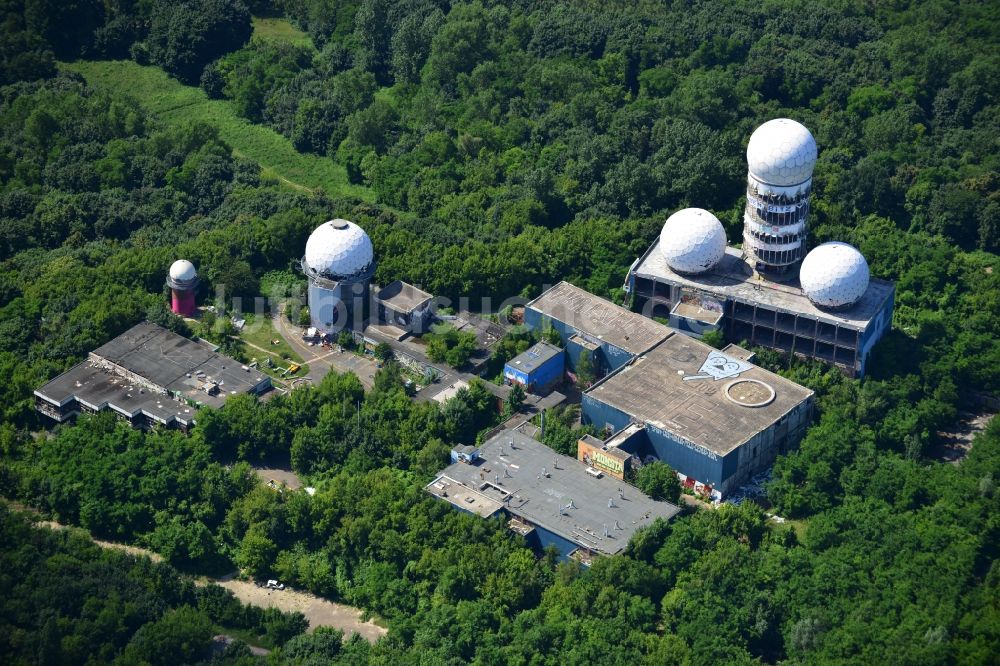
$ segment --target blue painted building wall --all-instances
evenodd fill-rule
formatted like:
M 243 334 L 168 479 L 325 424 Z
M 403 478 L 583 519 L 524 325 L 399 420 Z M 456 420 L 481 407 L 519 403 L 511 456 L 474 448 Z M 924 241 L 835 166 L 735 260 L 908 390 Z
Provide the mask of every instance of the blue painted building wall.
M 531 523 L 535 527 L 526 540 L 529 546 L 541 551 L 550 545 L 555 547 L 559 551 L 559 561 L 566 561 L 571 553 L 580 547 L 577 544 L 563 537 L 548 530 Z
M 570 338 L 575 335 L 579 335 L 598 346 L 591 358 L 599 375 L 616 370 L 631 361 L 635 355 L 607 342 L 599 340 L 560 320 L 545 315 L 532 307 L 525 307 L 524 324 L 533 330 L 541 331 L 543 319 L 547 319 L 552 327 L 559 335 L 566 349 L 570 368 L 575 370 L 580 354 L 584 349 L 580 345 L 570 342 Z
M 863 377 L 866 373 L 871 351 L 878 342 L 891 328 L 894 305 L 895 289 L 891 293 L 876 316 L 878 326 L 871 326 L 862 333 L 859 342 L 859 355 L 861 362 L 858 377 Z
M 732 452 L 724 458 L 704 449 L 698 449 L 659 427 L 646 423 L 644 431 L 654 455 L 680 473 L 693 477 L 699 481 L 717 486 L 736 471 L 738 462 L 738 449 Z M 602 428 L 609 424 L 615 432 L 632 422 L 631 417 L 623 411 L 600 401 L 585 393 L 582 398 L 581 422 Z
M 560 352 L 540 363 L 536 363 L 534 367 L 528 368 L 523 364 L 519 366 L 514 364 L 515 360 L 521 359 L 523 355 L 520 355 L 506 364 L 504 370 L 504 377 L 509 381 L 516 381 L 524 385 L 534 392 L 543 392 L 561 381 L 565 372 L 565 352 L 560 349 Z

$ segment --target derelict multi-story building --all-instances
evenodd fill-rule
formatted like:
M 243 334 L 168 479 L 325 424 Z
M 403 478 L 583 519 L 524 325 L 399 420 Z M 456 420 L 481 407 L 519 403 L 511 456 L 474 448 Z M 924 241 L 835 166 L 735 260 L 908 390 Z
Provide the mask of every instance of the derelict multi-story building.
M 228 397 L 244 393 L 261 394 L 271 388 L 269 376 L 218 353 L 204 343 L 191 340 L 150 322 L 144 321 L 90 353 L 87 359 L 34 391 L 36 410 L 61 424 L 80 413 L 110 410 L 134 427 L 148 429 L 158 425 L 186 430 L 194 423 L 197 410 L 202 405 L 221 407 Z
M 645 439 L 633 450 L 641 459 L 650 454 L 674 468 L 702 492 L 718 498 L 728 494 L 774 463 L 775 457 L 799 443 L 811 419 L 813 391 L 756 366 L 732 350 L 719 351 L 681 333 L 672 332 L 665 339 L 587 390 L 582 397 L 582 420 L 614 434 L 636 426 Z
M 605 470 L 618 474 L 631 465 L 630 457 L 639 463 L 651 456 L 670 464 L 690 485 L 717 498 L 727 494 L 772 464 L 775 456 L 799 444 L 811 417 L 814 392 L 752 364 L 748 354 L 733 346 L 720 351 L 664 325 L 591 294 L 563 281 L 525 306 L 525 323 L 535 329 L 546 323 L 559 333 L 571 360 L 585 349 L 591 352 L 597 367 L 609 373 L 582 394 L 582 420 L 612 434 L 601 446 L 586 441 L 579 455 L 605 461 Z
M 424 488 L 427 492 L 461 510 L 485 518 L 503 516 L 509 527 L 524 537 L 528 544 L 540 550 L 554 546 L 562 559 L 575 559 L 588 564 L 594 555 L 613 555 L 623 551 L 634 533 L 659 518 L 669 520 L 681 512 L 674 504 L 653 500 L 639 491 L 572 458 L 558 454 L 543 444 L 516 429 L 503 431 L 493 436 L 480 447 L 464 447 L 453 452 L 451 465 L 443 470 Z
M 694 335 L 721 329 L 728 338 L 832 364 L 851 376 L 864 376 L 874 346 L 891 328 L 895 286 L 889 281 L 871 278 L 866 260 L 856 249 L 844 243 L 826 243 L 805 254 L 812 172 L 816 159 L 816 144 L 808 130 L 795 121 L 780 119 L 763 124 L 751 137 L 747 153 L 749 167 L 742 250 L 726 246 L 724 229 L 711 214 L 696 208 L 680 211 L 669 217 L 658 240 L 630 267 L 624 290 L 632 297 L 633 307 L 649 317 L 667 318 L 672 327 Z

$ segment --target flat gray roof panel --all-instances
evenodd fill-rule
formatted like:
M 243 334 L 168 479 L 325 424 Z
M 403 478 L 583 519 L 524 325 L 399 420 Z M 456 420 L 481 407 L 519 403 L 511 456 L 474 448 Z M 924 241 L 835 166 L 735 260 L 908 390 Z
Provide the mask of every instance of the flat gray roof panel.
M 563 350 L 560 348 L 545 342 L 538 342 L 530 348 L 509 361 L 507 364 L 520 370 L 527 372 L 531 372 L 543 365 L 552 358 L 562 354 Z
M 584 463 L 560 454 L 516 430 L 506 430 L 492 437 L 479 449 L 482 461 L 475 465 L 456 463 L 449 466 L 427 487 L 428 491 L 440 496 L 433 486 L 445 478 L 475 492 L 481 497 L 467 504 L 488 512 L 497 501 L 510 513 L 591 550 L 611 555 L 622 551 L 636 530 L 650 524 L 657 518 L 671 519 L 681 511 L 671 503 L 654 501 L 637 489 L 607 475 L 597 479 L 588 474 Z M 619 488 L 623 488 L 625 500 L 619 497 Z M 608 527 L 609 537 L 604 536 L 604 526 Z M 575 508 L 565 508 L 572 501 Z
M 166 423 L 175 418 L 188 424 L 192 419 L 195 410 L 174 400 L 169 396 L 139 387 L 120 376 L 103 369 L 89 361 L 84 361 L 54 379 L 35 392 L 49 401 L 61 404 L 73 399 L 90 408 L 97 410 L 109 408 L 123 415 L 132 416 L 144 413 L 161 422 Z
M 670 328 L 641 315 L 628 310 L 566 282 L 560 282 L 532 301 L 527 306 L 551 318 L 565 323 L 585 333 L 633 354 L 641 353 L 670 335 Z
M 98 409 L 107 404 L 123 414 L 146 413 L 157 420 L 168 420 L 174 416 L 189 421 L 191 409 L 169 397 L 147 388 L 140 391 L 140 387 L 102 366 L 107 363 L 117 366 L 168 392 L 173 392 L 201 404 L 220 408 L 228 395 L 253 391 L 268 379 L 256 369 L 245 370 L 239 362 L 216 352 L 205 346 L 149 322 L 143 322 L 96 349 L 88 359 L 44 385 L 36 393 L 50 402 L 61 404 L 73 398 Z M 211 397 L 200 388 L 209 381 L 219 385 L 219 393 Z
M 668 431 L 719 455 L 727 454 L 810 398 L 814 392 L 787 379 L 746 362 L 741 362 L 742 371 L 726 375 L 724 370 L 719 370 L 720 380 L 706 375 L 704 368 L 711 354 L 720 354 L 716 349 L 683 334 L 675 333 L 655 347 L 589 389 L 586 394 L 627 414 L 639 421 Z M 727 397 L 727 387 L 734 382 L 747 379 L 761 382 L 774 390 L 774 399 L 768 404 L 758 407 L 743 406 Z
M 380 301 L 398 311 L 409 313 L 418 308 L 432 298 L 431 294 L 405 282 L 396 280 L 377 292 L 376 298 Z

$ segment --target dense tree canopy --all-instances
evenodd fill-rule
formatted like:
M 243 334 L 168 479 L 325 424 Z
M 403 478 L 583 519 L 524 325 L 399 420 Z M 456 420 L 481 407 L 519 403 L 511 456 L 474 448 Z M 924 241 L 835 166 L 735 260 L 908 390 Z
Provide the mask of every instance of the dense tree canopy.
M 4 513 L 0 650 L 6 663 L 76 661 L 195 661 L 209 624 L 250 631 L 292 663 L 991 663 L 999 652 L 1000 424 L 994 419 L 958 465 L 938 461 L 939 433 L 1000 389 L 1000 218 L 998 8 L 990 3 L 651 2 L 284 0 L 251 2 L 253 12 L 282 14 L 309 34 L 295 43 L 250 36 L 251 17 L 244 3 L 222 0 L 178 2 L 9 1 L 0 6 L 0 448 L 0 491 L 98 536 L 144 543 L 184 570 L 236 565 L 383 615 L 391 634 L 377 645 L 324 632 L 301 635 L 301 619 L 245 609 L 213 587 L 194 589 L 171 569 L 99 551 L 76 536 L 35 531 Z M 356 377 L 331 374 L 321 383 L 264 401 L 241 396 L 204 412 L 192 434 L 130 431 L 107 414 L 53 429 L 32 410 L 32 390 L 143 318 L 191 334 L 165 307 L 166 268 L 181 255 L 199 266 L 203 302 L 222 291 L 226 309 L 295 284 L 294 267 L 311 228 L 334 215 L 356 220 L 374 239 L 380 284 L 403 278 L 448 299 L 531 297 L 561 278 L 616 299 L 629 264 L 648 248 L 665 216 L 687 204 L 712 209 L 736 242 L 742 222 L 745 143 L 756 124 L 781 115 L 810 126 L 820 147 L 811 200 L 810 242 L 844 239 L 860 247 L 876 276 L 896 281 L 894 330 L 875 350 L 870 378 L 850 381 L 832 369 L 759 349 L 756 361 L 816 390 L 817 416 L 800 448 L 778 458 L 765 502 L 789 523 L 769 521 L 755 502 L 688 514 L 639 532 L 624 555 L 583 567 L 533 553 L 501 523 L 456 512 L 421 491 L 456 443 L 473 443 L 500 418 L 493 395 L 477 382 L 443 405 L 409 399 L 399 365 L 388 361 L 368 393 Z M 287 187 L 232 151 L 212 124 L 184 122 L 183 113 L 152 117 L 138 100 L 57 72 L 56 59 L 104 57 L 154 63 L 312 153 L 343 167 L 365 201 Z M 247 463 L 286 460 L 316 491 L 315 495 L 261 486 Z M 574 456 L 579 412 L 571 406 L 546 413 L 545 444 Z M 469 340 L 444 329 L 428 337 L 428 353 L 458 367 L 468 360 Z M 499 343 L 485 373 L 490 378 L 536 337 L 517 328 Z M 642 468 L 651 491 L 671 498 L 677 488 L 656 464 Z M 201 333 L 223 335 L 222 315 Z

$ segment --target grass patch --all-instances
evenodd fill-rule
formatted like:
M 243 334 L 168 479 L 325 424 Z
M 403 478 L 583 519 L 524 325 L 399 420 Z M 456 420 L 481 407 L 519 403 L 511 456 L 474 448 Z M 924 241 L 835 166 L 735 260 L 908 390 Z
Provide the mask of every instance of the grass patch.
M 792 527 L 800 543 L 804 542 L 806 535 L 808 523 L 805 519 L 786 519 L 785 524 Z
M 247 344 L 245 351 L 248 357 L 257 357 L 260 369 L 274 377 L 288 379 L 307 376 L 309 369 L 308 365 L 304 364 L 301 357 L 278 333 L 275 329 L 271 318 L 259 315 L 245 314 L 246 324 L 240 334 L 241 339 Z M 272 368 L 264 366 L 264 359 L 266 355 L 270 355 L 272 362 L 277 366 L 284 368 L 288 367 L 289 363 L 288 359 L 300 365 L 302 369 L 294 375 L 283 377 Z M 250 345 L 254 345 L 266 351 L 262 351 Z M 272 344 L 276 339 L 279 344 Z
M 283 42 L 316 50 L 310 36 L 293 25 L 286 19 L 271 17 L 253 17 L 252 21 L 253 27 L 252 37 L 261 40 Z
M 373 202 L 372 192 L 367 188 L 349 183 L 345 169 L 328 158 L 298 152 L 288 139 L 269 128 L 251 123 L 238 115 L 228 100 L 210 100 L 200 88 L 184 85 L 156 67 L 139 65 L 131 61 L 80 61 L 60 64 L 61 69 L 81 74 L 91 86 L 107 88 L 133 97 L 160 120 L 168 124 L 176 124 L 203 121 L 217 128 L 222 139 L 232 147 L 234 154 L 252 160 L 261 166 L 264 177 L 274 178 L 287 187 L 301 191 L 316 192 L 321 190 L 331 196 L 354 197 Z

